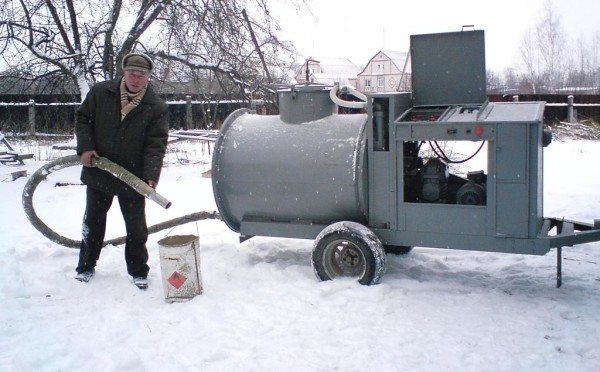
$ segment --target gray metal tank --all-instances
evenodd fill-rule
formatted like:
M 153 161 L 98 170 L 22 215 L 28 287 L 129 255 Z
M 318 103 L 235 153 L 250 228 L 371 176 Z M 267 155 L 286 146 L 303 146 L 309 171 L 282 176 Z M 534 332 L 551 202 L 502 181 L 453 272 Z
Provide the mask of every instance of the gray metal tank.
M 329 88 L 310 86 L 297 86 L 278 92 L 280 115 L 257 115 L 252 111 L 243 108 L 234 112 L 223 123 L 213 156 L 212 171 L 213 192 L 220 213 L 226 223 L 233 231 L 240 232 L 241 221 L 284 222 L 329 223 L 342 220 L 365 221 L 367 212 L 367 184 L 365 130 L 366 114 L 338 115 L 332 113 L 338 108 L 329 97 Z

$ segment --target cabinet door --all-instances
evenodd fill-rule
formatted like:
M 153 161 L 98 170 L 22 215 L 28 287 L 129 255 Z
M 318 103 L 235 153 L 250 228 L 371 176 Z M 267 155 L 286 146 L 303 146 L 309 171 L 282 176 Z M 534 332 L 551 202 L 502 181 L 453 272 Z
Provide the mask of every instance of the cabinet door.
M 528 212 L 529 208 L 528 201 L 528 165 L 529 161 L 527 148 L 528 140 L 528 126 L 523 123 L 499 124 L 497 132 L 496 153 L 496 234 L 500 236 L 523 237 L 528 237 Z

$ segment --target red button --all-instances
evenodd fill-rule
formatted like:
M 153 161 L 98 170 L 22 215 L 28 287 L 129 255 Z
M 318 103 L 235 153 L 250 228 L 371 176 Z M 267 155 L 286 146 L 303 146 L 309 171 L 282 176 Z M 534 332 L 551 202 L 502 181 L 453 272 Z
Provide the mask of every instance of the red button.
M 474 129 L 474 134 L 477 136 L 481 136 L 483 133 L 483 127 L 479 126 L 476 126 Z

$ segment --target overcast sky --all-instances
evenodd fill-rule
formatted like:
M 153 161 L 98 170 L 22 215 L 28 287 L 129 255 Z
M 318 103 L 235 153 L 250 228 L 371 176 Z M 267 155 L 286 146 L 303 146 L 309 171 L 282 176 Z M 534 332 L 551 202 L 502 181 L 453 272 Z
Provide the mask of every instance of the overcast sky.
M 286 5 L 284 0 L 272 0 L 271 14 L 280 21 L 282 29 L 282 39 L 292 41 L 302 57 L 347 57 L 359 66 L 364 66 L 380 49 L 407 51 L 409 46 L 409 35 L 414 34 L 460 31 L 463 25 L 472 25 L 485 31 L 487 67 L 498 72 L 507 67 L 516 66 L 520 60 L 518 51 L 525 30 L 538 22 L 547 0 L 498 0 L 494 1 L 476 0 L 419 0 L 415 1 L 387 0 L 309 0 L 309 10 L 297 13 L 293 6 Z M 561 25 L 570 39 L 575 40 L 600 32 L 600 0 L 553 0 L 554 8 L 561 20 Z

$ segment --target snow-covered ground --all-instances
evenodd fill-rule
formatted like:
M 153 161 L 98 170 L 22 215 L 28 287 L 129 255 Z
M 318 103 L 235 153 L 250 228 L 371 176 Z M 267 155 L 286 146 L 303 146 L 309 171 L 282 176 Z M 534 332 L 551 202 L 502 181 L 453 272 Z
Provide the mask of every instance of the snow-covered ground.
M 311 241 L 257 237 L 239 245 L 237 236 L 220 221 L 201 221 L 149 236 L 150 289 L 142 292 L 132 285 L 126 273 L 122 245 L 104 248 L 94 278 L 86 285 L 73 280 L 78 251 L 51 243 L 30 225 L 21 209 L 21 192 L 27 178 L 11 181 L 10 173 L 24 168 L 31 174 L 45 161 L 26 161 L 26 166 L 0 166 L 0 306 L 0 371 L 63 371 L 86 370 L 111 371 L 353 371 L 440 370 L 493 371 L 598 371 L 600 367 L 600 243 L 587 244 L 564 249 L 563 286 L 555 289 L 555 250 L 544 257 L 417 248 L 406 256 L 387 256 L 387 272 L 379 285 L 367 287 L 350 280 L 318 282 L 310 265 Z M 555 142 L 545 150 L 545 215 L 589 221 L 600 217 L 600 143 L 584 141 Z M 171 209 L 163 210 L 149 201 L 147 211 L 149 225 L 195 211 L 215 209 L 210 180 L 200 175 L 209 166 L 197 160 L 209 158 L 196 147 L 190 147 L 191 152 L 170 154 L 158 190 L 173 202 Z M 168 234 L 199 234 L 205 292 L 186 303 L 166 304 L 163 293 L 157 241 Z M 84 186 L 53 187 L 57 181 L 78 183 L 78 168 L 69 168 L 52 174 L 37 190 L 34 200 L 37 212 L 52 228 L 73 239 L 79 239 L 84 203 Z M 125 233 L 116 201 L 110 213 L 107 239 Z

